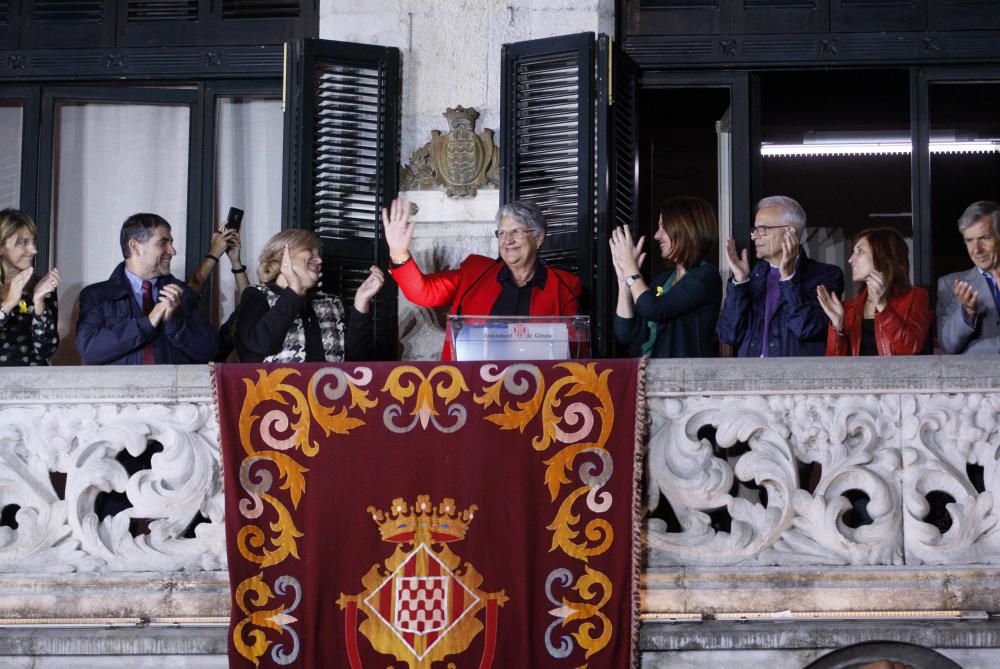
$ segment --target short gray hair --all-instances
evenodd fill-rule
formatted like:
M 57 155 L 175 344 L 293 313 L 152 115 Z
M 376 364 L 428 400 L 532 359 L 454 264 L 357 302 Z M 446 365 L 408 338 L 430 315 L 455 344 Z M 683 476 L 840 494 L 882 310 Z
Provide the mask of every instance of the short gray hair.
M 782 209 L 781 219 L 787 225 L 794 227 L 801 234 L 805 228 L 807 220 L 805 211 L 799 203 L 794 199 L 787 196 L 777 195 L 763 198 L 758 203 L 755 211 L 758 212 L 763 209 L 775 207 Z
M 984 217 L 989 217 L 991 220 L 992 231 L 995 238 L 1000 239 L 1000 205 L 992 201 L 978 201 L 969 205 L 958 220 L 958 228 L 960 232 L 963 232 Z
M 525 201 L 512 201 L 499 208 L 495 217 L 495 223 L 498 229 L 503 218 L 507 216 L 513 218 L 515 222 L 531 231 L 545 233 L 547 229 L 546 221 L 540 207 L 531 202 Z

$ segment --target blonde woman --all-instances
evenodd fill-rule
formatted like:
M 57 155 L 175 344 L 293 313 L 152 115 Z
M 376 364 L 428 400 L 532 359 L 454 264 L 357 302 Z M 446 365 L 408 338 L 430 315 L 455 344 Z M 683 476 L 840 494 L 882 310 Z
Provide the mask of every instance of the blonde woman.
M 260 255 L 257 271 L 261 284 L 248 287 L 242 295 L 237 326 L 237 350 L 241 362 L 309 362 L 366 360 L 370 354 L 372 339 L 372 325 L 369 313 L 372 300 L 384 284 L 384 275 L 378 267 L 372 266 L 369 275 L 357 290 L 352 308 L 347 313 L 339 296 L 322 294 L 317 291 L 322 266 L 321 243 L 318 237 L 310 231 L 294 229 L 279 232 L 266 243 Z
M 0 366 L 31 366 L 46 365 L 58 346 L 56 289 L 61 281 L 59 272 L 55 267 L 38 280 L 34 273 L 34 259 L 37 254 L 37 229 L 30 217 L 18 210 L 9 208 L 0 211 Z

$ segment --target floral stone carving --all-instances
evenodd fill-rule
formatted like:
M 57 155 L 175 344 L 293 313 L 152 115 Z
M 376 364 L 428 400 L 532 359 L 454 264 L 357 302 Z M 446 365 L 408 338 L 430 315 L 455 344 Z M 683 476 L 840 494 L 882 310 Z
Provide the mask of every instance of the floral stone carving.
M 652 514 L 648 534 L 651 564 L 663 566 L 840 565 L 1000 564 L 1000 518 L 994 510 L 994 491 L 999 490 L 1000 395 L 985 393 L 923 395 L 886 393 L 882 394 L 736 396 L 668 398 L 649 402 L 653 420 L 648 453 L 649 505 L 652 511 L 665 502 L 669 507 L 668 520 Z
M 480 115 L 476 109 L 458 106 L 443 113 L 449 124 L 449 133 L 443 134 L 438 130 L 432 130 L 432 140 L 412 153 L 410 164 L 402 170 L 402 189 L 407 190 L 430 190 L 443 185 L 449 198 L 470 198 L 476 195 L 478 188 L 488 184 L 494 187 L 499 187 L 499 150 L 494 141 L 494 131 L 486 127 L 482 133 L 476 134 L 475 129 L 476 122 Z

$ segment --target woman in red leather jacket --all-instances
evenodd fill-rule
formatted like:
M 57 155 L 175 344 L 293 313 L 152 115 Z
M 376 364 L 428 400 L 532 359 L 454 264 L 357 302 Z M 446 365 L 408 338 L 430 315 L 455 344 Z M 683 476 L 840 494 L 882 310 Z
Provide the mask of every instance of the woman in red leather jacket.
M 907 244 L 901 234 L 894 229 L 882 227 L 862 231 L 852 241 L 852 253 L 848 261 L 852 268 L 852 280 L 865 283 L 859 294 L 841 303 L 836 294 L 827 292 L 822 285 L 817 290 L 820 304 L 830 319 L 826 355 L 916 355 L 924 349 L 932 318 L 927 291 L 911 285 L 909 278 L 910 267 Z
M 382 213 L 385 236 L 390 255 L 390 271 L 404 295 L 414 304 L 427 307 L 450 306 L 449 314 L 472 316 L 570 316 L 580 313 L 581 281 L 575 274 L 545 265 L 538 256 L 546 233 L 546 223 L 539 206 L 525 201 L 513 201 L 500 207 L 496 218 L 499 257 L 491 258 L 473 254 L 464 259 L 458 268 L 425 275 L 411 256 L 409 249 L 415 223 L 409 219 L 409 203 L 397 197 Z M 442 360 L 455 359 L 449 333 L 446 328 Z

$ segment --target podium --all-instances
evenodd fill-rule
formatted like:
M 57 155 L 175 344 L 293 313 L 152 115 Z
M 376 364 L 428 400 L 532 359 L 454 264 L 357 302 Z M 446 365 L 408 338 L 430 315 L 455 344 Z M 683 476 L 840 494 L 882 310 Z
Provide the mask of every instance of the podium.
M 470 316 L 450 315 L 448 329 L 456 361 L 509 360 L 556 360 L 574 358 L 586 358 L 590 356 L 590 317 L 585 315 L 569 316 Z

